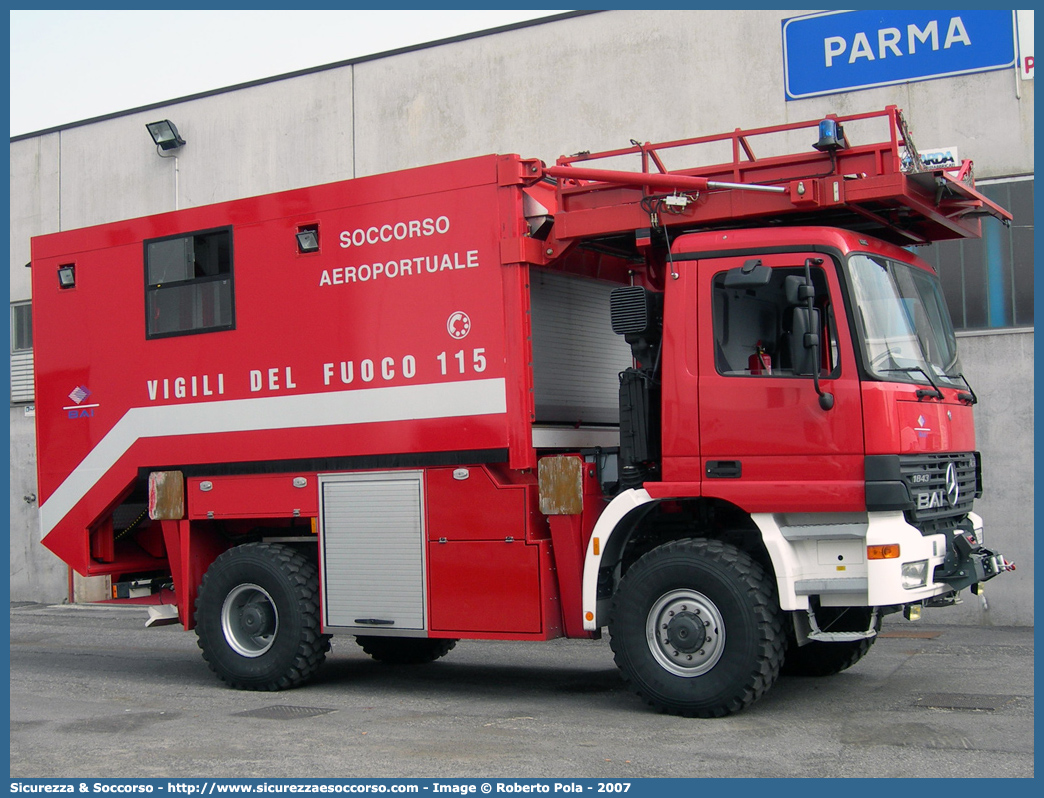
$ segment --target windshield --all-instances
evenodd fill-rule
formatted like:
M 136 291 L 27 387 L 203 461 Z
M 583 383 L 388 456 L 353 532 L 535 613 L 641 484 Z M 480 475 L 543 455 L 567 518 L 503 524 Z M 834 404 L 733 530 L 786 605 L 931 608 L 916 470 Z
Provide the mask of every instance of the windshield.
M 848 266 L 855 297 L 856 316 L 869 373 L 882 380 L 925 383 L 942 380 L 961 385 L 956 340 L 937 278 L 931 273 L 905 263 L 876 256 L 854 255 L 849 258 Z

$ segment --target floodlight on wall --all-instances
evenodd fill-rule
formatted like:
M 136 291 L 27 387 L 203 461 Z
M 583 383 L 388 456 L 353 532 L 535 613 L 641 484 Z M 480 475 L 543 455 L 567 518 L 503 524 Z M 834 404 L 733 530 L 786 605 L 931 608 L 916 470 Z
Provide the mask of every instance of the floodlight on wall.
M 156 146 L 158 155 L 163 158 L 172 160 L 174 164 L 174 209 L 179 210 L 179 170 L 177 150 L 186 143 L 179 134 L 176 127 L 170 120 L 165 119 L 156 122 L 146 123 L 146 127 Z
M 60 289 L 66 289 L 75 287 L 75 269 L 73 264 L 59 266 L 58 271 L 58 281 Z
M 186 142 L 180 136 L 175 125 L 169 120 L 163 120 L 146 124 L 147 129 L 157 147 L 164 152 L 182 147 Z

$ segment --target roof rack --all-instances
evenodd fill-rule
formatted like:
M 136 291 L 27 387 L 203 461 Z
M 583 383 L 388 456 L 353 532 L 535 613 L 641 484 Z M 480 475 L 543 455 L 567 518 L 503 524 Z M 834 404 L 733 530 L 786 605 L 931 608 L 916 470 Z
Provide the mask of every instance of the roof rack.
M 986 214 L 1010 223 L 1011 214 L 975 190 L 971 160 L 952 168 L 927 168 L 922 161 L 900 110 L 894 105 L 880 111 L 799 122 L 655 144 L 632 141 L 632 147 L 597 153 L 586 152 L 558 159 L 556 165 L 542 170 L 545 177 L 556 179 L 558 207 L 553 235 L 560 240 L 612 237 L 650 227 L 679 227 L 686 231 L 758 225 L 797 224 L 827 225 L 862 232 L 902 245 L 981 236 L 980 218 Z M 731 158 L 711 165 L 668 170 L 667 161 L 693 157 L 690 152 L 700 149 L 718 154 L 731 148 Z M 849 140 L 851 130 L 884 125 L 888 132 L 873 143 L 857 144 Z M 639 158 L 639 170 L 593 169 L 591 163 L 622 162 Z M 808 150 L 792 152 L 801 141 L 810 143 Z

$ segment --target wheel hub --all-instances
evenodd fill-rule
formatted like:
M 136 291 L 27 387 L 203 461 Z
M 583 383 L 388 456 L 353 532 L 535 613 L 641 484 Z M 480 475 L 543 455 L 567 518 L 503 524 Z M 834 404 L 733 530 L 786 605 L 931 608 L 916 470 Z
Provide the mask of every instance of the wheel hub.
M 265 589 L 255 584 L 245 583 L 237 586 L 228 593 L 222 605 L 221 614 L 221 625 L 224 638 L 229 647 L 239 655 L 250 658 L 255 658 L 263 655 L 270 649 L 275 641 L 278 625 L 278 613 L 273 599 Z
M 274 614 L 270 605 L 253 603 L 242 608 L 240 616 L 240 625 L 247 634 L 254 636 L 270 634 L 273 628 Z
M 692 612 L 682 611 L 668 622 L 666 632 L 666 638 L 670 645 L 681 653 L 690 654 L 699 650 L 707 639 L 707 630 L 701 619 Z
M 690 589 L 682 589 L 667 593 L 654 603 L 647 616 L 646 637 L 650 652 L 659 664 L 670 673 L 685 677 L 696 677 L 709 672 L 718 662 L 724 652 L 725 628 L 720 611 L 706 595 Z

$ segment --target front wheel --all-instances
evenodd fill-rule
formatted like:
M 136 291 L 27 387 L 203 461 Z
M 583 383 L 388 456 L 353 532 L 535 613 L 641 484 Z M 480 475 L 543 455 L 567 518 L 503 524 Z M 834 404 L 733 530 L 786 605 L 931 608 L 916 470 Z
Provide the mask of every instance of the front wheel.
M 742 550 L 715 540 L 689 539 L 663 544 L 641 557 L 625 574 L 614 597 L 609 626 L 616 663 L 635 692 L 660 711 L 691 717 L 718 717 L 741 710 L 754 702 L 776 681 L 783 660 L 785 640 L 773 582 L 761 566 Z
M 301 554 L 286 546 L 256 543 L 233 547 L 215 559 L 203 578 L 196 603 L 196 628 L 198 643 L 209 666 L 224 681 L 237 689 L 278 690 L 296 686 L 311 678 L 322 663 L 330 647 L 329 636 L 320 633 L 318 575 L 314 566 Z
M 800 647 L 792 636 L 781 671 L 784 676 L 822 677 L 836 674 L 854 665 L 866 655 L 875 641 L 875 636 L 846 641 L 811 640 Z M 818 607 L 815 614 L 818 623 L 826 632 L 861 632 L 871 628 L 878 633 L 881 627 L 880 618 L 871 607 L 850 607 L 828 608 Z
M 872 637 L 853 641 L 833 642 L 811 641 L 799 648 L 795 643 L 788 651 L 781 672 L 787 676 L 823 677 L 834 675 L 854 665 L 868 653 L 876 638 Z

